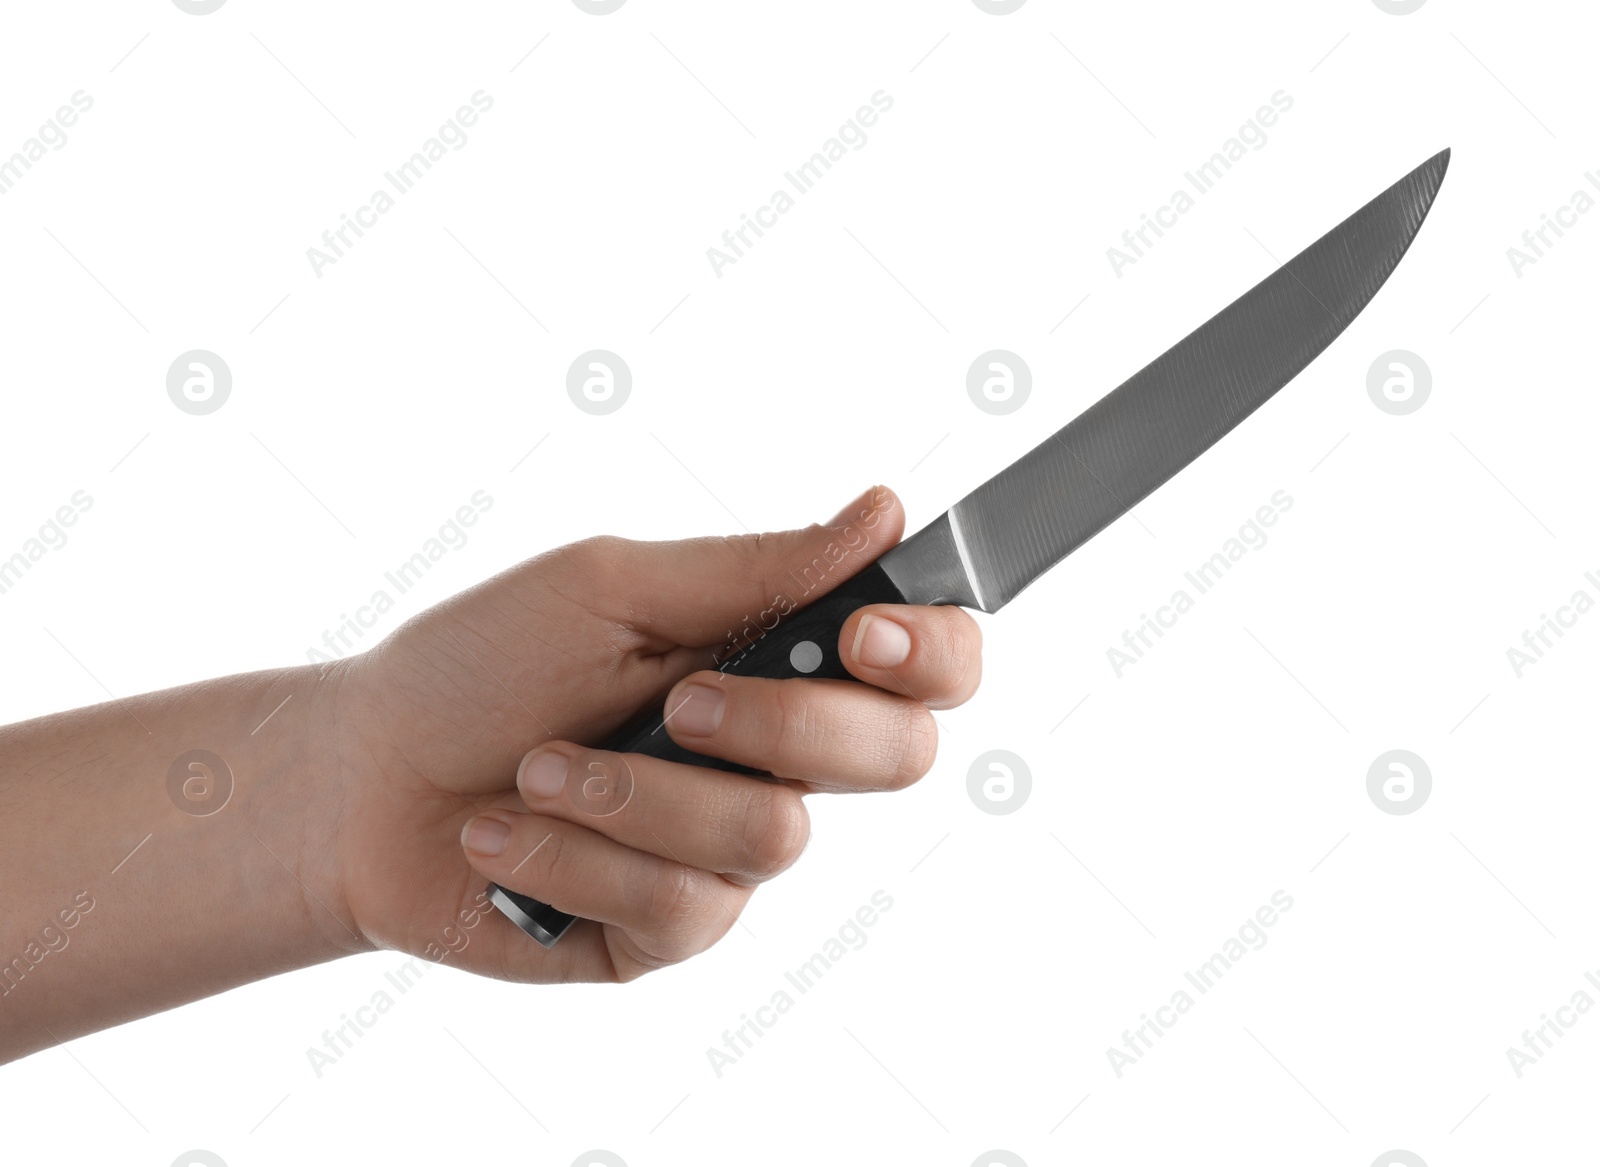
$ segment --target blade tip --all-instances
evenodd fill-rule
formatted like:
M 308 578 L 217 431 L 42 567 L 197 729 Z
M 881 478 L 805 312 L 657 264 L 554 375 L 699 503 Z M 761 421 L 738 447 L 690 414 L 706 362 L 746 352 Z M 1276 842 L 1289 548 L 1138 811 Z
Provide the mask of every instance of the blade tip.
M 1442 185 L 1451 157 L 1451 149 L 1446 147 L 1415 168 L 1411 173 L 1400 181 L 1404 184 L 1415 184 L 1421 189 L 1424 214 L 1431 205 Z
M 1441 183 L 1447 171 L 1451 158 L 1451 147 L 1446 147 L 1425 162 L 1423 168 L 1436 172 L 1435 186 Z

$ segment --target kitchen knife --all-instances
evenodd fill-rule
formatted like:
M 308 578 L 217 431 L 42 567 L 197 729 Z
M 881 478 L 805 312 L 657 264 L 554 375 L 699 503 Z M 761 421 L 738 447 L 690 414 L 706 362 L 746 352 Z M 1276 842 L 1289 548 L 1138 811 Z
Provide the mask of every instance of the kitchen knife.
M 1038 577 L 1185 467 L 1297 375 L 1341 333 L 1377 292 L 1403 256 L 1428 212 L 1449 164 L 1448 148 L 1417 167 L 1027 454 L 841 586 L 788 616 L 719 668 L 745 676 L 849 678 L 837 650 L 840 629 L 852 611 L 872 603 L 953 604 L 995 613 Z M 641 711 L 600 748 L 752 774 L 748 768 L 693 753 L 674 743 L 665 728 L 671 713 L 653 705 Z M 555 907 L 492 884 L 490 895 L 498 909 L 545 947 L 553 945 L 576 919 Z

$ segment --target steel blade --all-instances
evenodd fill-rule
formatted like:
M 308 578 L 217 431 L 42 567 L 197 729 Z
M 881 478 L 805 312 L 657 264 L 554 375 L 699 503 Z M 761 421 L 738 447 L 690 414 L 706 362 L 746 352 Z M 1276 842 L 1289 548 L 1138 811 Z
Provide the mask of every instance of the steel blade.
M 1185 467 L 1302 371 L 1364 308 L 1401 260 L 1427 213 L 1449 164 L 1446 149 L 1384 191 L 1029 453 L 965 497 L 934 523 L 882 557 L 880 564 L 911 603 L 957 603 L 992 613 L 1050 568 Z

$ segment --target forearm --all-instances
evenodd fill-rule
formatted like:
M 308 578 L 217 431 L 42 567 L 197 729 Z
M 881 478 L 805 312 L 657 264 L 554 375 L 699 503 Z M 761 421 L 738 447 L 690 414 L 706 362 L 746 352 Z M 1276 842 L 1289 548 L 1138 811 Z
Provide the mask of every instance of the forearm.
M 343 779 L 334 730 L 340 674 L 304 667 L 223 678 L 28 721 L 0 729 L 0 1061 L 268 976 L 366 949 L 343 906 L 331 842 L 342 810 Z M 223 762 L 193 756 L 202 749 Z

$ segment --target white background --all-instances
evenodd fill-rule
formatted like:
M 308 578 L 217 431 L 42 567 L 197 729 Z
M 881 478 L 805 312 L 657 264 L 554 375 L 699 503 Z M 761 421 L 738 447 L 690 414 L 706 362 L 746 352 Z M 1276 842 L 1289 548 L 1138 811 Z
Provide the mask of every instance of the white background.
M 1506 652 L 1600 568 L 1593 524 L 1592 274 L 1600 215 L 1587 215 L 1519 278 L 1506 253 L 1597 168 L 1588 9 L 1437 1 L 1398 17 L 1370 3 L 1067 5 L 1037 0 L 997 17 L 970 2 L 650 5 L 593 17 L 566 0 L 444 6 L 233 1 L 201 18 L 159 0 L 6 8 L 0 155 L 17 148 L 80 88 L 94 108 L 0 200 L 6 423 L 0 431 L 0 551 L 9 556 L 78 489 L 94 507 L 0 602 L 6 721 L 230 672 L 295 663 L 479 489 L 494 508 L 372 634 L 526 556 L 594 532 L 656 538 L 817 522 L 873 481 L 898 488 L 917 527 L 1106 391 L 1394 179 L 1447 144 L 1455 156 L 1437 205 L 1396 276 L 1340 340 L 1242 429 L 984 625 L 986 682 L 970 706 L 944 715 L 936 770 L 903 795 L 813 801 L 814 843 L 712 953 L 628 987 L 512 987 L 437 967 L 320 1079 L 305 1056 L 403 960 L 390 952 L 289 975 L 44 1052 L 0 1070 L 6 1161 L 167 1164 L 192 1147 L 241 1165 L 486 1159 L 566 1165 L 592 1147 L 644 1164 L 886 1162 L 966 1165 L 997 1147 L 1027 1163 L 1209 1161 L 1362 1165 L 1402 1147 L 1431 1165 L 1566 1159 L 1591 1137 L 1600 1017 L 1590 1013 L 1519 1079 L 1505 1055 L 1597 969 L 1593 705 L 1600 616 L 1589 614 L 1519 679 Z M 454 151 L 320 279 L 305 254 L 478 89 L 495 103 Z M 705 254 L 880 88 L 894 107 L 742 260 L 715 276 Z M 1294 500 L 1269 535 L 1120 679 L 1106 653 L 1280 489 Z M 1139 1063 L 1116 1075 L 1106 1054 L 1280 888 L 1294 907 Z M 894 900 L 867 937 L 720 1079 L 706 1055 L 880 888 Z M 1105 254 L 1281 89 L 1294 107 L 1146 256 L 1117 276 Z M 1385 414 L 1367 397 L 1367 367 L 1391 348 L 1417 352 L 1432 370 L 1432 397 L 1408 417 Z M 625 357 L 633 395 L 611 416 L 585 415 L 566 396 L 567 365 L 593 347 Z M 991 417 L 966 396 L 966 366 L 993 347 L 1021 354 L 1035 386 L 1021 410 Z M 233 395 L 209 417 L 181 413 L 164 388 L 173 357 L 199 347 L 224 357 Z M 1366 794 L 1368 765 L 1395 747 L 1426 759 L 1434 790 L 1415 814 L 1383 814 Z M 995 747 L 1027 760 L 1033 793 L 1013 814 L 983 814 L 967 793 L 967 766 Z

